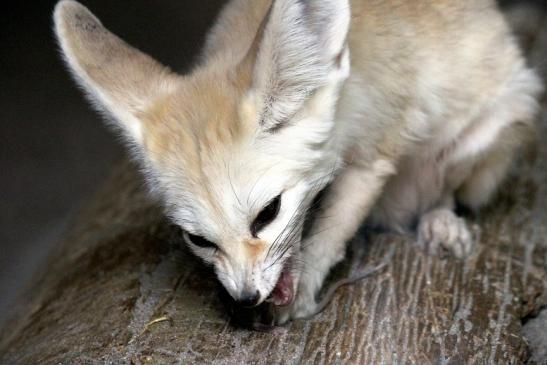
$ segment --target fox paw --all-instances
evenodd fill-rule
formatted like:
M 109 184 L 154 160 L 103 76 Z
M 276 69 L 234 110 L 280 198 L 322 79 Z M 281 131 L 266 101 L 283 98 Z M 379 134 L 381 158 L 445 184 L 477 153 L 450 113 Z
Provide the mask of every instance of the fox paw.
M 464 219 L 457 216 L 453 211 L 446 209 L 438 209 L 429 212 L 421 217 L 418 228 L 418 244 L 424 248 L 429 254 L 439 254 L 441 249 L 451 252 L 457 258 L 464 258 L 470 255 L 473 250 L 475 242 L 473 236 Z
M 315 313 L 317 308 L 317 304 L 314 298 L 310 296 L 297 295 L 293 303 L 287 306 L 274 306 L 273 310 L 274 312 L 274 321 L 276 325 L 281 325 L 285 324 L 291 320 L 306 318 L 310 317 Z

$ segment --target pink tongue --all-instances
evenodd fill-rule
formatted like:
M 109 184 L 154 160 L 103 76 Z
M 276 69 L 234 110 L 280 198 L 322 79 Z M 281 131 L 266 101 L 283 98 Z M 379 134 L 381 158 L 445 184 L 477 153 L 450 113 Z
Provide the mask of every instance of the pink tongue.
M 293 277 L 289 272 L 283 271 L 275 287 L 272 292 L 271 297 L 274 304 L 279 306 L 283 306 L 287 305 L 291 303 L 293 299 Z

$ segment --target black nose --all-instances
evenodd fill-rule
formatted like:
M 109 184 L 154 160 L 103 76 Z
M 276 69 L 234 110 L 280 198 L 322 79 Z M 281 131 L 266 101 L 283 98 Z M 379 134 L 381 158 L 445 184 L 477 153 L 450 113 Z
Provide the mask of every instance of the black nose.
M 257 305 L 260 298 L 260 295 L 258 291 L 257 291 L 253 293 L 251 292 L 243 292 L 239 300 L 238 301 L 239 304 L 245 307 L 253 307 Z

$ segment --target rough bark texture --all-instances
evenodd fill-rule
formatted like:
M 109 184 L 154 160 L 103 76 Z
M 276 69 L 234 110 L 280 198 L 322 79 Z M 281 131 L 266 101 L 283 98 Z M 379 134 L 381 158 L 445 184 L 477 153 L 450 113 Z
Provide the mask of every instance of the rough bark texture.
M 427 256 L 413 245 L 413 237 L 382 235 L 357 237 L 353 245 L 353 258 L 333 275 L 344 275 L 360 266 L 379 262 L 394 244 L 395 253 L 387 268 L 378 274 L 350 287 L 341 288 L 325 311 L 311 320 L 295 322 L 268 332 L 255 332 L 231 326 L 228 314 L 218 295 L 218 287 L 211 273 L 180 247 L 178 233 L 164 219 L 159 208 L 150 202 L 138 174 L 129 163 L 122 164 L 86 209 L 21 302 L 17 313 L 3 330 L 0 345 L 0 362 L 6 364 L 83 364 L 106 363 L 125 364 L 202 363 L 236 364 L 307 363 L 367 363 L 458 364 L 462 363 L 515 364 L 526 362 L 531 355 L 523 334 L 521 320 L 535 313 L 547 300 L 547 143 L 547 108 L 543 108 L 538 142 L 527 151 L 490 208 L 469 219 L 474 223 L 480 244 L 472 257 L 465 261 Z M 545 59 L 544 35 L 531 39 L 532 57 L 541 66 Z

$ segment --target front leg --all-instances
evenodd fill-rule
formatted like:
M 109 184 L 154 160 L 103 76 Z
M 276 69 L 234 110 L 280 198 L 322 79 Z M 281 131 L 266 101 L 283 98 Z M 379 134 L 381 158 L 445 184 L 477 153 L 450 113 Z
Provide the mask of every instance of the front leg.
M 365 218 L 381 191 L 385 181 L 394 171 L 392 164 L 384 160 L 379 160 L 368 168 L 349 166 L 335 179 L 323 201 L 320 215 L 313 224 L 309 237 L 302 242 L 301 258 L 304 262 L 304 269 L 300 277 L 295 300 L 289 307 L 276 307 L 276 322 L 280 324 L 292 319 L 307 317 L 314 314 L 317 307 L 316 296 L 331 268 L 345 257 L 346 242 L 353 237 Z

